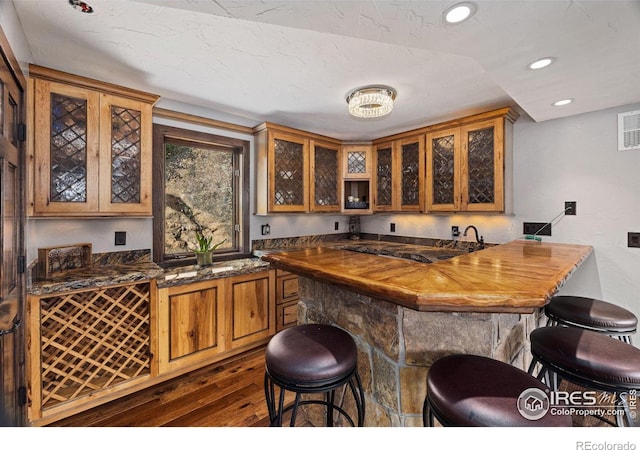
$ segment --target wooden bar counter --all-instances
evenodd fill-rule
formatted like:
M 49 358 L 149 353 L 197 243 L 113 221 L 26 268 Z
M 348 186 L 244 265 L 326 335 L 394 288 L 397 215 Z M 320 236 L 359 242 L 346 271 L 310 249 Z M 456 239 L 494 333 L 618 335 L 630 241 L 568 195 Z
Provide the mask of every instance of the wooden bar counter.
M 299 275 L 300 293 L 298 323 L 329 323 L 348 331 L 357 342 L 359 351 L 359 368 L 365 389 L 367 411 L 365 421 L 366 426 L 422 426 L 422 405 L 426 391 L 426 374 L 432 363 L 443 356 L 454 353 L 478 354 L 504 361 L 526 370 L 530 360 L 528 335 L 532 330 L 543 324 L 542 308 L 572 274 L 593 252 L 592 246 L 551 243 L 528 240 L 518 240 L 465 254 L 430 264 L 325 247 L 267 254 L 261 257 L 276 267 Z

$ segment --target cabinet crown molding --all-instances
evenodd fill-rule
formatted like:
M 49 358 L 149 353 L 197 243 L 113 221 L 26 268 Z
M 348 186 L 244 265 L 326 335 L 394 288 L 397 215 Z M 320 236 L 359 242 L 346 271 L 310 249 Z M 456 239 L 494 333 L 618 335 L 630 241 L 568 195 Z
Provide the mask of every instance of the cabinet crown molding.
M 74 86 L 97 91 L 151 104 L 152 106 L 159 100 L 160 96 L 142 91 L 125 87 L 102 81 L 60 71 L 53 69 L 32 64 L 29 64 L 29 75 L 30 77 Z

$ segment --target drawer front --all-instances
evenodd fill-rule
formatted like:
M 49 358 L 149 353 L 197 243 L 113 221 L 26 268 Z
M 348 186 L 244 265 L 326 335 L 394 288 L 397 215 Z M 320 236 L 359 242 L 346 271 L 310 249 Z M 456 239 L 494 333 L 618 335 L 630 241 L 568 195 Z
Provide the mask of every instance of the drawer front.
M 277 306 L 277 331 L 279 331 L 290 326 L 297 324 L 297 320 L 298 300 Z
M 294 275 L 294 276 L 283 277 L 279 277 L 277 283 L 277 303 L 281 303 L 292 300 L 297 299 L 299 290 L 298 281 L 298 277 Z

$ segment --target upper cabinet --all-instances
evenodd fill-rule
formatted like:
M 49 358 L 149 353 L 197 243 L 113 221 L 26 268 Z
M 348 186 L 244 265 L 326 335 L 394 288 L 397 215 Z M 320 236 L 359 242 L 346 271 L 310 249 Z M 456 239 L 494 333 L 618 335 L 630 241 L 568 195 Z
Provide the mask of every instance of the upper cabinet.
M 376 144 L 374 152 L 374 175 L 373 179 L 374 191 L 374 211 L 401 212 L 406 211 L 419 212 L 424 210 L 424 162 L 425 154 L 423 134 Z
M 510 208 L 511 177 L 512 125 L 518 116 L 509 109 L 504 109 L 459 120 L 430 129 L 426 136 L 426 168 L 427 190 L 426 209 L 430 212 L 454 212 L 459 211 L 482 212 L 504 212 Z
M 29 211 L 30 216 L 112 216 L 117 215 L 150 216 L 152 212 L 151 181 L 152 108 L 157 96 L 49 69 L 31 65 L 29 84 L 29 130 L 30 134 L 28 167 L 30 176 Z
M 342 212 L 354 215 L 361 214 L 370 214 L 372 211 L 371 207 L 372 165 L 372 147 L 370 143 L 354 142 L 342 144 L 342 176 L 343 180 L 342 201 L 343 206 Z
M 340 185 L 339 173 L 340 151 L 340 142 L 333 139 L 307 133 L 268 123 L 265 123 L 255 128 L 257 157 L 256 161 L 256 214 L 296 212 L 340 212 Z

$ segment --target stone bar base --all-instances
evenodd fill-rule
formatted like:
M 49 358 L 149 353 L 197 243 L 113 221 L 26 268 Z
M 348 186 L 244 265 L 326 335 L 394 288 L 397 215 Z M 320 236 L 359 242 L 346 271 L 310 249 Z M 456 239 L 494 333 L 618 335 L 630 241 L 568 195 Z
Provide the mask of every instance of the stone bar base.
M 359 351 L 359 370 L 366 395 L 366 426 L 376 427 L 401 426 L 422 426 L 422 409 L 426 391 L 426 375 L 433 361 L 450 354 L 461 353 L 489 356 L 526 370 L 530 362 L 529 333 L 544 322 L 544 315 L 541 308 L 532 314 L 421 312 L 399 306 L 393 303 L 361 295 L 308 278 L 299 277 L 300 301 L 298 311 L 298 322 L 331 324 L 346 330 L 355 338 Z M 310 416 L 309 420 L 320 427 L 323 422 L 315 423 L 322 418 Z M 351 408 L 347 401 L 346 408 Z

